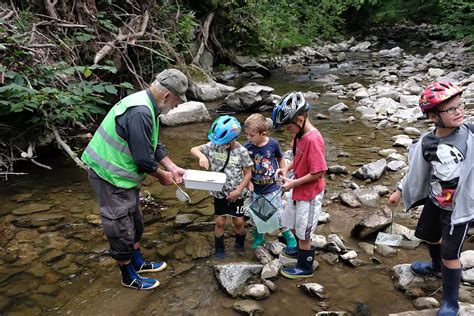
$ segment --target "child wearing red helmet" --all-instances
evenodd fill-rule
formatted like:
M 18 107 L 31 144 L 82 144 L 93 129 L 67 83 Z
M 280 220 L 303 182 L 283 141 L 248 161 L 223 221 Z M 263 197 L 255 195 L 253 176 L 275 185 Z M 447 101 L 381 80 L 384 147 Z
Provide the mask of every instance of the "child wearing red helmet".
M 442 276 L 443 286 L 443 302 L 437 315 L 456 315 L 459 309 L 458 299 L 462 268 L 460 261 L 460 252 L 468 230 L 470 221 L 474 220 L 474 199 L 472 191 L 474 187 L 474 141 L 472 128 L 464 123 L 464 106 L 461 101 L 462 88 L 450 82 L 436 82 L 427 86 L 420 97 L 419 104 L 422 111 L 435 124 L 435 129 L 423 135 L 410 149 L 410 167 L 406 175 L 399 184 L 397 189 L 389 198 L 389 204 L 396 205 L 402 197 L 406 210 L 418 205 L 425 204 L 416 228 L 415 237 L 427 241 L 431 261 L 425 262 L 418 261 L 411 264 L 410 269 L 414 274 L 422 276 Z

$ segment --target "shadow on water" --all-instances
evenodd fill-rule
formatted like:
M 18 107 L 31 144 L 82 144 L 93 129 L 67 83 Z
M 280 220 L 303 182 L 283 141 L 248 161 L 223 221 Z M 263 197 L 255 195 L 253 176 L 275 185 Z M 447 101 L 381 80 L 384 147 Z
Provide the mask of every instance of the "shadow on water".
M 169 207 L 161 210 L 159 219 L 145 213 L 147 224 L 143 240 L 144 252 L 150 258 L 165 257 L 171 266 L 165 271 L 151 276 L 160 278 L 161 285 L 157 290 L 150 292 L 133 291 L 120 286 L 118 271 L 113 260 L 106 255 L 107 243 L 100 227 L 95 197 L 88 184 L 86 174 L 65 160 L 48 162 L 55 168 L 51 171 L 31 168 L 29 176 L 13 178 L 0 186 L 2 262 L 0 269 L 0 310 L 12 315 L 63 314 L 80 315 L 120 315 L 143 314 L 166 315 L 237 315 L 231 308 L 236 299 L 228 297 L 217 285 L 212 270 L 213 259 L 205 258 L 193 260 L 195 248 L 204 243 L 203 251 L 211 252 L 213 239 L 212 224 L 202 231 L 195 232 L 174 226 L 174 214 L 200 214 L 195 221 L 212 221 L 212 206 L 206 192 L 190 192 L 196 204 L 187 207 L 175 202 L 173 187 L 164 188 L 149 180 L 144 188 L 157 198 L 165 201 Z M 394 288 L 387 273 L 393 265 L 423 258 L 425 252 L 422 245 L 418 250 L 401 250 L 393 257 L 380 258 L 381 264 L 375 264 L 369 256 L 359 251 L 359 258 L 369 264 L 356 269 L 339 263 L 331 265 L 321 259 L 321 253 L 316 256 L 321 265 L 313 277 L 306 281 L 292 281 L 280 277 L 274 280 L 279 289 L 267 299 L 260 302 L 268 315 L 310 315 L 323 309 L 353 311 L 358 303 L 367 303 L 374 316 L 413 309 L 411 301 Z M 342 100 L 324 94 L 313 103 L 312 122 L 321 131 L 326 143 L 328 165 L 345 165 L 352 173 L 359 165 L 379 159 L 376 148 L 392 148 L 391 135 L 399 133 L 395 130 L 377 130 L 361 121 L 349 123 L 344 119 L 355 113 L 330 114 L 326 109 Z M 366 214 L 373 211 L 368 209 L 352 209 L 328 200 L 332 194 L 342 191 L 344 180 L 360 181 L 338 176 L 334 181 L 327 178 L 326 203 L 325 209 L 332 215 L 331 223 L 319 225 L 316 233 L 325 235 L 335 233 L 342 237 L 347 246 L 358 249 L 358 241 L 348 235 L 352 227 Z M 160 140 L 169 147 L 170 155 L 177 164 L 187 168 L 199 169 L 197 162 L 189 153 L 190 148 L 207 141 L 207 133 L 210 122 L 160 129 Z M 323 88 L 313 83 L 303 76 L 291 76 L 278 72 L 271 78 L 260 82 L 274 87 L 277 94 L 293 90 L 325 92 Z M 295 285 L 305 282 L 318 282 L 328 289 L 329 298 L 321 302 L 302 293 Z M 245 252 L 236 254 L 232 252 L 232 236 L 225 240 L 230 254 L 224 262 L 243 261 L 255 261 L 248 245 Z M 280 130 L 270 135 L 280 141 L 284 150 L 289 149 L 290 136 Z M 391 187 L 399 177 L 394 174 L 386 174 L 377 182 Z M 401 223 L 413 228 L 415 221 L 396 219 Z M 326 120 L 315 119 L 318 112 L 327 116 Z M 239 121 L 243 122 L 248 114 L 238 114 Z M 337 156 L 341 151 L 349 155 Z M 352 109 L 351 102 L 345 101 Z M 249 232 L 247 240 L 252 240 Z

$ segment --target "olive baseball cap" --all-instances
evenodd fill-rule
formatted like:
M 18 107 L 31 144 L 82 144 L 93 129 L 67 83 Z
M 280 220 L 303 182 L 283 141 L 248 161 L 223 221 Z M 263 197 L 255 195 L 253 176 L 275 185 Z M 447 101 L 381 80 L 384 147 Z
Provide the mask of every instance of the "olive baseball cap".
M 188 80 L 186 76 L 180 71 L 176 69 L 166 69 L 158 74 L 156 77 L 156 81 L 161 85 L 169 90 L 174 94 L 180 98 L 184 102 L 188 101 L 185 95 L 188 88 Z

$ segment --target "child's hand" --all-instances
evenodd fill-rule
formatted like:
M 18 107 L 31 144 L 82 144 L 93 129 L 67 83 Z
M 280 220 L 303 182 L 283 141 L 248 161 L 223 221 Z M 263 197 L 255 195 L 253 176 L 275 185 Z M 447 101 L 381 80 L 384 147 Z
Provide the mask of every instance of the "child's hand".
M 228 194 L 226 199 L 230 202 L 233 202 L 237 200 L 240 196 L 240 192 L 237 190 L 235 190 L 233 191 Z
M 275 178 L 277 179 L 281 177 L 286 177 L 287 170 L 285 169 L 287 168 L 278 168 L 275 173 Z
M 252 182 L 249 182 L 248 186 L 247 184 L 247 189 L 252 192 L 254 191 L 254 186 Z
M 394 191 L 389 197 L 388 202 L 389 205 L 396 206 L 399 202 L 401 198 L 402 194 L 402 192 L 398 190 Z
M 208 161 L 207 157 L 202 157 L 199 159 L 199 163 L 200 167 L 207 169 L 209 169 L 209 159 Z
M 283 191 L 288 191 L 295 187 L 296 185 L 296 183 L 294 179 L 291 179 L 286 177 L 282 177 L 283 183 L 281 186 Z

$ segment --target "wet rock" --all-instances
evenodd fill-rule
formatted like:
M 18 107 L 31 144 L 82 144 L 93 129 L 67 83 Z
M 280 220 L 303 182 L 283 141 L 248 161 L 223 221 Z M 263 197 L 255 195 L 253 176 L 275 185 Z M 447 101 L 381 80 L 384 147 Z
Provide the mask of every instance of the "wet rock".
M 11 212 L 15 215 L 27 215 L 47 211 L 51 209 L 52 205 L 50 204 L 33 203 L 21 207 L 16 209 Z
M 375 207 L 380 197 L 379 192 L 375 189 L 371 187 L 367 188 L 363 188 L 354 190 L 353 192 L 362 205 L 369 207 Z
M 327 237 L 327 241 L 333 243 L 338 246 L 338 248 L 342 250 L 342 251 L 346 251 L 347 249 L 347 248 L 344 244 L 341 238 L 336 234 L 329 234 Z
M 420 136 L 422 134 L 417 128 L 411 127 L 405 127 L 404 129 L 404 133 L 407 135 L 416 136 Z
M 346 167 L 341 165 L 332 165 L 334 166 L 329 166 L 327 172 L 329 174 L 340 174 L 347 175 L 348 173 L 348 171 Z
M 353 251 L 350 251 L 342 255 L 340 255 L 341 259 L 348 261 L 347 260 L 355 259 L 357 257 L 357 253 L 356 252 L 352 250 Z
M 213 252 L 212 246 L 210 244 L 206 238 L 202 237 L 197 237 L 199 238 L 194 238 L 190 243 L 186 245 L 185 249 L 186 253 L 192 257 L 193 259 L 204 258 L 210 256 Z
M 164 258 L 168 257 L 172 254 L 176 247 L 176 244 L 174 243 L 172 244 L 161 246 L 158 248 L 157 252 L 160 257 L 164 257 Z
M 462 265 L 464 269 L 467 269 L 474 268 L 474 250 L 466 250 L 461 253 L 460 260 Z
M 10 305 L 12 301 L 11 299 L 3 295 L 0 295 L 0 312 L 2 312 L 6 310 Z
M 52 263 L 57 261 L 60 260 L 65 257 L 66 254 L 62 251 L 56 250 L 52 250 L 41 256 L 40 260 L 43 262 Z
M 18 267 L 16 268 L 12 268 L 4 269 L 4 271 L 0 271 L 0 283 L 2 283 L 8 280 L 14 276 L 24 271 L 25 268 Z
M 2 252 L 0 252 L 0 258 L 3 262 L 8 263 L 14 263 L 18 258 L 18 251 L 16 250 L 6 250 Z
M 216 277 L 221 285 L 226 291 L 230 296 L 236 297 L 244 286 L 246 281 L 250 278 L 258 274 L 262 271 L 263 266 L 259 264 L 248 263 L 242 262 L 244 263 L 236 263 L 215 265 L 214 270 Z
M 420 288 L 424 290 L 434 290 L 438 289 L 441 285 L 441 280 L 435 277 L 422 277 L 416 276 L 411 272 L 410 268 L 410 264 L 400 264 L 393 267 L 390 271 L 390 277 L 395 287 L 396 288 L 405 291 L 410 288 Z
M 327 263 L 331 265 L 335 265 L 338 261 L 339 263 L 339 256 L 335 253 L 324 253 L 322 254 L 321 255 L 321 259 L 325 261 Z
M 375 253 L 379 254 L 383 256 L 392 256 L 396 254 L 397 252 L 397 250 L 387 245 L 381 245 L 383 244 L 375 246 Z
M 91 224 L 95 226 L 101 226 L 101 220 L 99 215 L 95 214 L 90 214 L 86 216 L 86 221 Z
M 424 309 L 432 308 L 436 308 L 440 306 L 439 302 L 434 298 L 432 297 L 420 297 L 416 299 L 413 302 L 414 307 L 419 310 Z
M 407 162 L 407 157 L 401 154 L 395 153 L 388 154 L 387 161 L 400 161 Z
M 386 227 L 391 224 L 391 218 L 387 217 L 381 210 L 378 211 L 365 217 L 358 222 L 351 231 L 351 236 L 357 238 L 368 238 L 374 235 Z
M 394 172 L 396 172 L 400 170 L 406 166 L 406 164 L 404 161 L 394 160 L 389 162 L 388 162 L 387 166 L 387 170 Z
M 66 275 L 71 277 L 75 277 L 75 275 L 83 270 L 83 269 L 78 266 L 74 263 L 69 264 L 67 267 L 60 270 L 59 271 L 61 274 Z
M 278 240 L 275 240 L 265 243 L 264 247 L 274 256 L 277 257 L 283 250 L 286 246 L 284 243 L 278 241 Z
M 371 314 L 371 312 L 368 304 L 362 303 L 357 303 L 356 306 L 354 314 L 354 316 L 370 316 Z
M 340 194 L 339 197 L 342 203 L 349 206 L 349 207 L 356 208 L 361 207 L 362 205 L 359 201 L 356 195 L 352 192 L 344 192 Z
M 191 263 L 186 263 L 176 262 L 176 263 L 172 265 L 175 266 L 173 276 L 176 276 L 181 274 L 194 268 L 195 266 L 195 264 Z
M 389 148 L 391 149 L 382 149 L 378 151 L 378 154 L 383 157 L 388 157 L 390 154 L 395 153 L 398 151 L 395 149 Z
M 36 305 L 51 309 L 60 305 L 60 304 L 56 298 L 46 295 L 38 294 L 34 294 L 30 296 L 30 298 Z
M 241 295 L 245 298 L 249 298 L 258 300 L 266 298 L 270 296 L 270 291 L 265 285 L 261 284 L 252 284 L 245 287 L 244 288 Z
M 23 193 L 17 194 L 13 196 L 12 196 L 10 200 L 18 203 L 32 201 L 33 199 L 33 193 L 29 192 L 27 193 Z
M 190 231 L 197 231 L 201 232 L 212 231 L 214 230 L 215 223 L 213 222 L 200 222 L 198 223 L 194 223 L 187 226 L 186 229 Z
M 267 249 L 261 246 L 260 246 L 256 248 L 254 254 L 258 261 L 262 264 L 266 264 L 272 261 L 273 261 L 274 258 L 273 257 Z
M 312 242 L 312 246 L 316 247 L 318 249 L 323 249 L 327 243 L 327 239 L 325 236 L 321 235 L 312 234 L 311 237 Z
M 378 180 L 381 176 L 386 167 L 387 163 L 385 159 L 381 159 L 371 163 L 367 164 L 363 166 L 354 172 L 353 173 L 352 175 L 357 178 L 365 180 L 369 179 L 373 181 Z
M 278 259 L 283 267 L 294 267 L 296 265 L 297 261 L 298 260 L 294 258 L 290 258 L 285 256 L 281 254 L 280 255 L 278 258 Z
M 266 86 L 259 85 L 251 83 L 232 93 L 223 100 L 223 105 L 219 110 L 226 111 L 230 111 L 237 112 L 248 111 L 260 106 L 264 104 L 271 104 L 273 100 L 272 94 L 273 92 L 273 88 Z
M 415 287 L 416 288 L 410 288 L 405 291 L 405 296 L 410 299 L 417 299 L 415 298 L 426 296 L 426 292 L 423 289 Z
M 65 217 L 65 215 L 55 214 L 51 214 L 45 213 L 46 214 L 36 213 L 31 215 L 18 218 L 12 220 L 12 222 L 15 226 L 20 227 L 32 228 L 44 226 L 50 226 L 55 225 L 61 222 Z
M 174 222 L 176 226 L 184 226 L 192 223 L 198 216 L 199 215 L 193 214 L 177 214 L 175 218 L 175 222 Z
M 200 102 L 191 101 L 184 103 L 177 107 L 171 110 L 166 114 L 160 114 L 160 124 L 163 124 L 165 126 L 177 126 L 191 123 L 207 121 L 211 120 L 209 113 L 204 103 Z
M 326 212 L 322 211 L 321 211 L 319 216 L 318 219 L 318 225 L 320 224 L 324 224 L 330 222 L 331 218 L 330 214 Z
M 276 284 L 271 281 L 267 279 L 262 279 L 262 283 L 272 292 L 274 292 L 278 290 L 278 288 Z
M 364 242 L 360 242 L 358 245 L 367 255 L 372 256 L 374 254 L 374 250 L 375 246 L 369 243 Z
M 261 277 L 264 279 L 268 279 L 277 277 L 279 272 L 282 267 L 282 264 L 279 259 L 274 259 L 274 260 L 264 265 L 264 266 L 261 273 Z
M 297 285 L 297 287 L 309 295 L 313 297 L 315 297 L 319 299 L 325 299 L 329 297 L 329 296 L 325 288 L 321 284 L 317 283 L 302 283 L 304 284 Z
M 474 268 L 473 268 L 466 270 L 462 272 L 462 281 L 467 282 L 473 285 L 474 285 Z
M 17 309 L 13 308 L 13 309 L 9 311 L 8 316 L 16 316 L 35 315 L 40 315 L 42 311 L 40 307 L 31 307 L 19 306 L 21 307 L 17 307 Z
M 327 110 L 330 112 L 341 112 L 348 111 L 349 109 L 347 105 L 341 102 L 341 103 L 336 104 L 332 106 Z
M 247 300 L 249 299 L 245 300 L 241 300 L 237 301 L 232 305 L 233 309 L 241 313 L 252 316 L 262 315 L 264 311 L 263 307 L 257 302 L 253 300 Z
M 408 148 L 413 142 L 413 140 L 409 138 L 401 137 L 399 138 L 397 138 L 393 144 L 394 147 L 403 147 Z
M 59 286 L 52 284 L 43 284 L 38 287 L 37 292 L 40 294 L 44 294 L 50 296 L 57 296 L 58 293 L 61 288 Z

